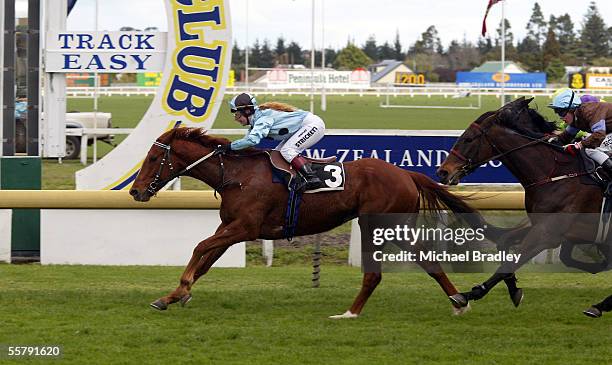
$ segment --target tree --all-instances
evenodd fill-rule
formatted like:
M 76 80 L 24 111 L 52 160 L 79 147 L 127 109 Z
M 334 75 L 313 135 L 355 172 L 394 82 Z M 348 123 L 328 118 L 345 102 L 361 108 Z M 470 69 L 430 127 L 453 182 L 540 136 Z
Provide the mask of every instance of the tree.
M 287 52 L 289 60 L 289 64 L 304 64 L 305 62 L 304 58 L 302 54 L 302 50 L 300 46 L 296 42 L 292 41 L 287 47 Z
M 399 33 L 400 32 L 396 30 L 396 35 L 393 48 L 394 48 L 394 59 L 399 61 L 404 59 L 405 56 L 402 51 L 402 46 L 400 40 Z
M 276 46 L 274 50 L 275 55 L 277 60 L 279 64 L 286 64 L 288 63 L 287 56 L 287 49 L 285 45 L 285 41 L 283 37 L 282 36 L 277 39 L 277 41 Z
M 531 37 L 525 37 L 522 41 L 518 43 L 517 50 L 518 60 L 531 71 L 540 70 L 542 69 L 542 59 L 540 49 L 535 39 Z
M 442 54 L 443 52 L 443 48 L 439 37 L 438 32 L 434 25 L 430 25 L 426 31 L 422 33 L 420 39 L 416 41 L 411 52 L 414 53 L 427 53 L 431 54 L 435 53 Z
M 366 41 L 362 49 L 362 50 L 369 58 L 373 60 L 377 60 L 378 58 L 378 48 L 376 42 L 376 40 L 374 35 L 370 35 Z
M 372 60 L 359 48 L 352 44 L 347 44 L 347 46 L 339 52 L 333 64 L 335 69 L 346 70 L 353 70 L 357 68 L 364 68 L 371 64 Z
M 561 49 L 555 33 L 553 27 L 549 27 L 548 34 L 543 46 L 543 64 L 544 68 L 548 67 L 553 59 L 559 60 L 561 55 Z
M 555 32 L 561 48 L 565 50 L 568 47 L 572 46 L 575 42 L 576 36 L 574 30 L 574 25 L 569 14 L 567 13 L 559 17 L 555 18 Z
M 262 47 L 260 56 L 259 67 L 268 68 L 274 67 L 275 63 L 275 58 L 273 53 L 270 47 L 269 40 L 265 39 Z
M 232 48 L 232 68 L 239 70 L 243 68 L 245 63 L 244 56 L 244 52 L 237 45 L 235 41 L 234 44 Z
M 325 67 L 333 67 L 334 62 L 337 56 L 337 52 L 333 49 L 326 48 L 325 51 L 325 63 L 326 63 Z
M 599 13 L 594 1 L 592 1 L 589 6 L 587 13 L 584 18 L 582 31 L 581 34 L 581 41 L 582 47 L 585 51 L 585 56 L 590 59 L 597 57 L 605 57 L 608 55 L 610 47 L 608 43 L 609 42 L 608 31 L 604 21 Z
M 463 71 L 471 69 L 481 63 L 479 50 L 465 39 L 460 43 L 454 39 L 449 46 L 448 50 L 444 56 L 449 69 L 453 71 Z
M 517 59 L 517 50 L 514 44 L 514 36 L 511 30 L 511 26 L 509 21 L 505 18 L 505 28 L 506 32 L 505 43 L 505 55 L 507 60 L 512 60 Z M 485 55 L 484 60 L 500 60 L 501 56 L 501 40 L 502 36 L 501 21 L 500 25 L 497 29 L 497 33 L 495 41 L 495 46 L 492 51 Z
M 254 44 L 252 48 L 251 46 L 249 57 L 249 67 L 261 67 L 260 65 L 261 53 L 261 46 L 258 39 L 257 38 Z
M 388 42 L 385 42 L 383 45 L 378 47 L 377 52 L 377 60 L 394 59 L 395 57 L 395 52 Z
M 562 60 L 558 58 L 553 58 L 546 69 L 546 71 L 548 82 L 553 82 L 561 80 L 565 74 L 565 66 Z
M 489 36 L 485 37 L 487 38 L 479 37 L 477 45 L 477 48 L 481 56 L 485 55 L 493 50 L 493 46 L 491 38 Z
M 546 26 L 546 22 L 542 13 L 540 5 L 536 1 L 532 10 L 532 14 L 528 22 L 526 27 L 527 31 L 527 37 L 533 39 L 540 49 L 545 39 L 547 32 Z
M 514 37 L 512 32 L 510 23 L 508 19 L 504 19 L 505 21 L 505 39 L 506 51 L 510 48 L 514 48 Z M 497 47 L 501 47 L 502 30 L 501 23 L 500 21 L 500 24 L 496 31 L 497 32 L 497 36 L 495 40 L 495 46 Z

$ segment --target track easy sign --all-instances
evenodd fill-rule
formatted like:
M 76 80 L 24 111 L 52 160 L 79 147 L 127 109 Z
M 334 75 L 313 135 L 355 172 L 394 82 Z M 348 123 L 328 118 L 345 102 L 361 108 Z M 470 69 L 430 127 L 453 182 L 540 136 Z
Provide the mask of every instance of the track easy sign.
M 163 67 L 162 72 L 161 81 L 154 99 L 137 127 L 121 144 L 96 163 L 76 173 L 76 185 L 78 190 L 117 190 L 128 189 L 138 173 L 143 160 L 152 144 L 161 134 L 181 121 L 183 125 L 210 129 L 222 102 L 225 88 L 228 82 L 231 57 L 231 25 L 229 0 L 210 0 L 202 1 L 180 0 L 165 0 L 168 23 L 168 32 L 164 34 L 164 43 L 146 35 L 155 33 L 145 32 L 118 32 L 126 37 L 114 36 L 105 37 L 96 35 L 91 39 L 77 36 L 57 38 L 56 48 L 60 50 L 62 46 L 75 47 L 75 53 L 80 53 L 79 64 L 96 66 L 98 59 L 92 60 L 92 55 L 100 55 L 112 46 L 114 50 L 108 54 L 122 54 L 133 60 L 133 66 L 137 68 L 143 65 L 144 71 L 152 71 L 148 65 L 156 64 L 157 49 L 165 49 Z M 109 68 L 114 64 L 112 58 L 100 57 L 101 65 Z M 72 65 L 69 58 L 62 57 L 61 65 Z
M 158 72 L 164 69 L 165 56 L 167 40 L 167 34 L 159 32 L 50 32 L 47 36 L 46 61 L 46 72 L 135 72 Z

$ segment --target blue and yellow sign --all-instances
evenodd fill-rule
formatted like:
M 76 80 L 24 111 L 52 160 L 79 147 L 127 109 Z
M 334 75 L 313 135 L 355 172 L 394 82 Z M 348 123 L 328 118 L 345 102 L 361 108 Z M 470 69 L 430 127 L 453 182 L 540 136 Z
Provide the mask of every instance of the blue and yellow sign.
M 480 72 L 457 72 L 456 84 L 462 87 L 493 88 L 501 88 L 503 84 L 505 88 L 519 88 L 523 89 L 546 88 L 546 73 L 510 73 L 504 74 L 504 79 L 502 80 L 502 73 Z

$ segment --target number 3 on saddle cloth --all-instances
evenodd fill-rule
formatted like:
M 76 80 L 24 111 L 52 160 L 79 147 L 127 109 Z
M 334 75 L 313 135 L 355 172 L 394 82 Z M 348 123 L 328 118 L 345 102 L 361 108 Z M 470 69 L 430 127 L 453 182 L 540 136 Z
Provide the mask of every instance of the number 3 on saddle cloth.
M 278 151 L 265 151 L 269 156 L 272 167 L 273 183 L 281 183 L 288 187 L 289 194 L 285 218 L 284 233 L 287 240 L 291 241 L 293 237 L 298 220 L 299 214 L 299 207 L 303 193 L 313 193 L 344 190 L 346 178 L 343 164 L 336 161 L 335 157 L 323 159 L 308 159 L 314 172 L 322 182 L 319 186 L 310 187 L 306 190 L 296 190 L 297 185 L 301 182 L 302 177 L 284 159 Z

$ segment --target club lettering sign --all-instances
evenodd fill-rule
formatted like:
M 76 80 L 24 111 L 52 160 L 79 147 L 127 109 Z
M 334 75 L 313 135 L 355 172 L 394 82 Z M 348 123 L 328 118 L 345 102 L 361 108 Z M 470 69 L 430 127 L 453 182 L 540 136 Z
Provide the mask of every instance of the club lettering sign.
M 117 67 L 122 72 L 161 72 L 160 83 L 151 105 L 133 132 L 117 147 L 96 163 L 76 172 L 76 187 L 82 190 L 120 190 L 129 188 L 137 175 L 143 160 L 152 144 L 161 134 L 177 125 L 179 121 L 185 126 L 210 129 L 223 100 L 224 91 L 229 79 L 229 69 L 231 54 L 231 23 L 229 7 L 229 0 L 194 1 L 190 0 L 165 0 L 168 25 L 168 33 L 134 32 L 103 32 L 97 33 L 79 32 L 75 33 L 63 32 L 50 37 L 55 41 L 54 49 L 58 58 L 55 69 L 73 72 L 78 66 L 83 70 L 103 72 L 118 72 Z

